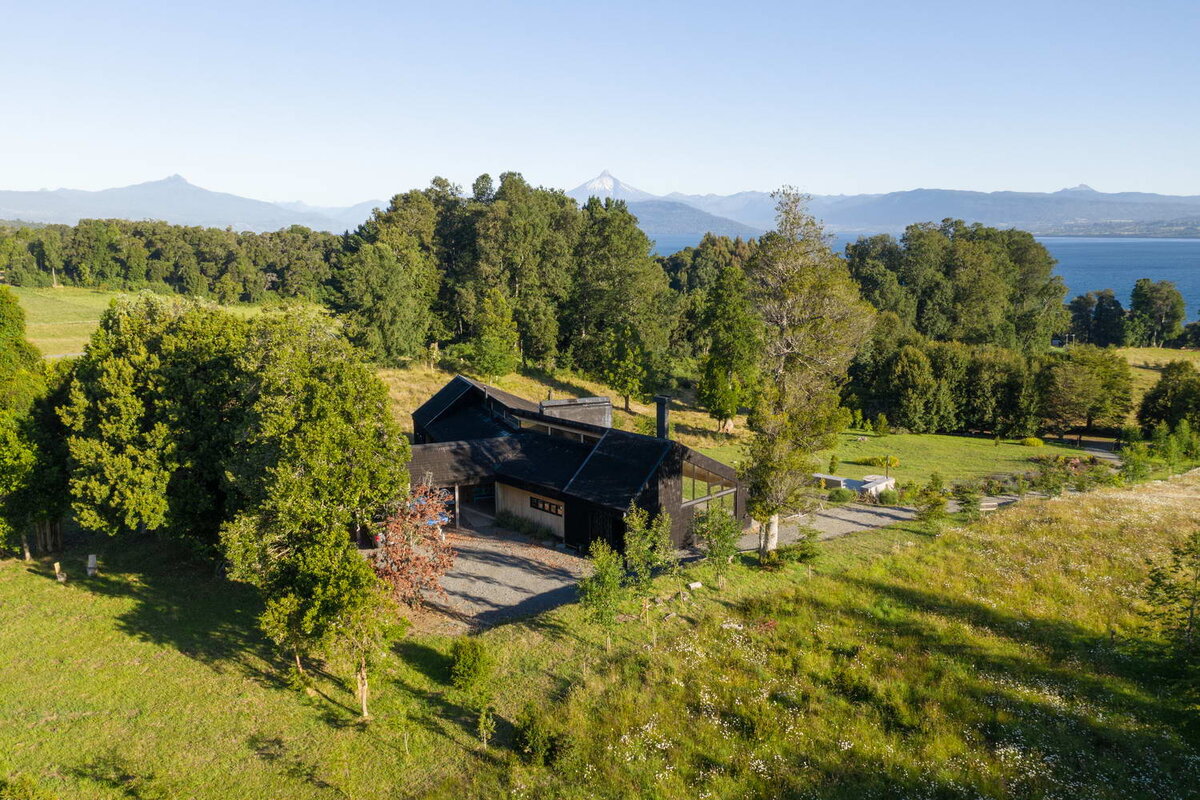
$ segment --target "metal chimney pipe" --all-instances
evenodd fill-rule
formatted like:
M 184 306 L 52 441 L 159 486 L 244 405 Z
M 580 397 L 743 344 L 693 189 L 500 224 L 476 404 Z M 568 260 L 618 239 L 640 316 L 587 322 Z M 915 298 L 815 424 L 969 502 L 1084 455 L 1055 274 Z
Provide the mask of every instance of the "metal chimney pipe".
M 664 439 L 670 439 L 669 416 L 669 408 L 670 396 L 659 395 L 654 397 L 657 408 L 657 421 L 656 432 L 657 438 Z

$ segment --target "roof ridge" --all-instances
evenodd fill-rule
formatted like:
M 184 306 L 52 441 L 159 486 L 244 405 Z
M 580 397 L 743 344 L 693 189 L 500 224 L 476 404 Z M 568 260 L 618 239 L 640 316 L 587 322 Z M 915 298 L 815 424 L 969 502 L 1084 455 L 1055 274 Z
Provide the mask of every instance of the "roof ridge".
M 564 486 L 563 491 L 565 492 L 569 491 L 571 486 L 606 438 L 613 429 L 609 428 L 597 441 L 571 478 Z

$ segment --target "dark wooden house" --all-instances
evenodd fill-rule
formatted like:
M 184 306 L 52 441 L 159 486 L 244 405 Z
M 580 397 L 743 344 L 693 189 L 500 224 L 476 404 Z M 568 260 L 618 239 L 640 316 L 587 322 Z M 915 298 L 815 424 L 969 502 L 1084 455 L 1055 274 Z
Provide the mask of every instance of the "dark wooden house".
M 647 436 L 611 428 L 612 410 L 608 397 L 534 402 L 458 375 L 413 413 L 414 435 L 413 458 L 410 467 L 412 481 L 442 487 L 454 494 L 456 523 L 464 505 L 492 513 L 505 511 L 535 522 L 552 531 L 571 547 L 585 550 L 593 539 L 603 539 L 619 550 L 623 546 L 624 516 L 635 504 L 653 514 L 664 510 L 672 520 L 672 537 L 677 545 L 687 545 L 692 514 L 709 506 L 723 507 L 744 521 L 746 496 L 732 468 L 668 438 L 668 398 L 658 397 L 658 436 Z

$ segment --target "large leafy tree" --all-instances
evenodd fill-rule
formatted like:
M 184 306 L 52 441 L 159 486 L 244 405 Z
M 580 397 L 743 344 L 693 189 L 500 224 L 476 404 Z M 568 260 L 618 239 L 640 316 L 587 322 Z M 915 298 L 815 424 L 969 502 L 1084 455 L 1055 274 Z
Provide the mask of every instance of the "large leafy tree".
M 844 264 L 832 254 L 820 224 L 805 210 L 806 197 L 786 188 L 778 193 L 777 229 L 764 236 L 747 272 L 753 299 L 763 321 L 763 343 L 760 365 L 762 378 L 749 420 L 752 436 L 748 446 L 749 464 L 745 474 L 751 493 L 751 512 L 762 525 L 760 552 L 764 554 L 777 546 L 779 514 L 799 504 L 801 489 L 813 468 L 813 454 L 830 445 L 845 421 L 838 394 L 851 361 L 870 328 L 872 311 L 862 299 Z
M 922 350 L 913 346 L 906 346 L 897 353 L 891 369 L 891 384 L 896 396 L 896 409 L 890 419 L 900 427 L 918 433 L 926 432 L 937 428 L 934 411 L 935 397 L 939 387 L 929 360 Z
M 697 393 L 700 402 L 718 423 L 721 432 L 732 433 L 733 419 L 741 408 L 749 404 L 758 374 L 761 339 L 761 323 L 750 302 L 749 287 L 742 269 L 735 263 L 728 263 L 721 269 L 708 294 L 703 323 L 709 339 L 709 350 L 705 358 Z
M 646 355 L 648 372 L 654 373 L 667 350 L 674 316 L 668 282 L 662 268 L 650 255 L 651 244 L 624 202 L 591 198 L 583 209 L 583 224 L 575 254 L 577 270 L 571 297 L 568 301 L 562 333 L 570 348 L 577 365 L 594 374 L 601 374 L 606 356 L 605 335 L 607 331 L 633 331 Z
M 494 287 L 489 289 L 483 298 L 476 324 L 476 331 L 471 341 L 468 355 L 472 369 L 481 376 L 491 378 L 507 375 L 517 368 L 519 334 L 513 315 L 511 304 L 501 289 Z
M 998 345 L 1028 352 L 1042 352 L 1048 348 L 1051 335 L 1066 328 L 1067 318 L 1062 302 L 1066 290 L 1059 278 L 1053 274 L 1054 261 L 1046 249 L 1027 232 L 992 228 L 948 219 L 939 224 L 925 223 L 909 226 L 899 243 L 887 235 L 865 238 L 847 247 L 847 262 L 866 299 L 879 310 L 895 312 L 901 320 L 932 339 Z
M 599 349 L 602 367 L 596 372 L 604 383 L 623 398 L 624 410 L 631 413 L 630 397 L 643 394 L 648 380 L 647 365 L 647 353 L 641 343 L 638 332 L 630 327 L 608 328 L 603 332 Z
M 1186 419 L 1193 428 L 1200 427 L 1200 373 L 1191 362 L 1179 360 L 1168 363 L 1163 369 L 1157 381 L 1143 396 L 1137 413 L 1139 424 L 1148 429 L 1162 422 L 1173 428 Z
M 1136 344 L 1158 347 L 1179 336 L 1186 316 L 1184 300 L 1172 281 L 1152 281 L 1147 278 L 1137 279 L 1131 294 L 1130 309 L 1131 326 L 1136 338 Z
M 267 606 L 262 619 L 264 631 L 296 657 L 338 645 L 340 628 L 353 618 L 355 626 L 367 623 L 354 615 L 373 604 L 371 598 L 381 587 L 368 562 L 356 552 L 350 532 L 362 537 L 407 493 L 408 446 L 389 411 L 386 388 L 356 356 L 348 342 L 316 314 L 267 315 L 252 322 L 248 344 L 237 360 L 238 387 L 246 409 L 239 437 L 240 445 L 227 460 L 234 512 L 220 533 L 233 576 L 258 586 Z
M 1049 427 L 1061 435 L 1071 428 L 1079 428 L 1080 436 L 1096 424 L 1115 426 L 1121 425 L 1131 408 L 1132 374 L 1127 362 L 1118 354 L 1113 351 L 1086 345 L 1078 345 L 1070 348 L 1065 356 L 1052 362 L 1047 371 L 1047 385 L 1044 398 L 1044 417 Z
M 0 411 L 25 411 L 44 386 L 41 370 L 41 356 L 38 350 L 26 340 L 25 316 L 17 298 L 8 287 L 0 286 Z
M 233 361 L 245 345 L 246 323 L 230 314 L 202 304 L 147 295 L 115 303 L 101 318 L 100 325 L 74 370 L 68 396 L 59 411 L 66 426 L 71 465 L 70 486 L 77 519 L 84 527 L 112 534 L 163 530 L 211 545 L 224 511 L 223 461 L 239 432 Z
M 346 316 L 349 336 L 380 362 L 391 365 L 403 365 L 421 354 L 427 342 L 433 318 L 431 308 L 434 292 L 433 268 L 428 254 L 422 251 L 414 237 L 395 237 L 393 244 L 363 243 L 342 257 L 336 274 L 339 291 L 338 307 Z

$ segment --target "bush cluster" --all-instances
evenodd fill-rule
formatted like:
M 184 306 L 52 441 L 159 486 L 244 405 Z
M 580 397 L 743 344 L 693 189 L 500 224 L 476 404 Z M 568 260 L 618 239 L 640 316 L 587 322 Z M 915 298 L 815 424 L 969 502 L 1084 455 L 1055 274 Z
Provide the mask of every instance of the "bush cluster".
M 761 557 L 759 566 L 764 569 L 772 570 L 781 568 L 785 565 L 803 563 L 813 560 L 817 556 L 816 537 L 816 530 L 809 529 L 797 541 L 781 546 Z
M 845 488 L 835 488 L 829 492 L 827 498 L 829 502 L 838 503 L 843 503 L 851 501 L 856 498 L 856 493 L 852 490 Z
M 866 459 L 866 463 L 871 466 L 878 467 L 890 467 L 894 468 L 900 466 L 900 460 L 898 456 L 890 455 L 885 456 L 873 456 Z
M 887 506 L 894 506 L 900 504 L 900 495 L 898 491 L 894 489 L 885 489 L 880 491 L 877 497 L 879 504 Z
M 1031 436 L 1022 439 L 1019 443 L 1023 446 L 1030 447 L 1041 447 L 1045 444 L 1040 438 Z
M 513 746 L 522 760 L 529 764 L 539 766 L 552 765 L 564 755 L 569 745 L 569 741 L 548 716 L 542 713 L 533 703 L 527 705 L 514 725 Z

